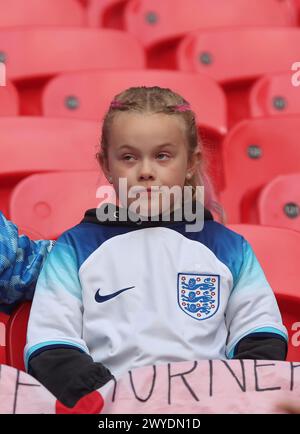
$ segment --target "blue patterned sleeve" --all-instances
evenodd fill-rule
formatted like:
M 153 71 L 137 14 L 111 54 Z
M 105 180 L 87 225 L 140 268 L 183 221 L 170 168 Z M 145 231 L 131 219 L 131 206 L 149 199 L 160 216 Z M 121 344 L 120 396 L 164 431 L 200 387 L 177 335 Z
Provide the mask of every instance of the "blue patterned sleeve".
M 17 226 L 7 220 L 0 211 L 0 303 L 9 305 L 20 301 L 32 299 L 37 279 L 44 262 L 53 245 L 53 241 L 45 240 L 33 241 L 24 235 L 19 235 Z

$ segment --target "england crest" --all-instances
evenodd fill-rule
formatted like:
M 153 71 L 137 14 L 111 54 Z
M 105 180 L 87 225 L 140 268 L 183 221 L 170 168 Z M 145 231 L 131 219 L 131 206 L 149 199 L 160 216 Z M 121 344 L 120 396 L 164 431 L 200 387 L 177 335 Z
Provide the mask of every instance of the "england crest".
M 178 303 L 180 307 L 185 313 L 193 318 L 201 321 L 209 318 L 215 314 L 218 309 L 220 293 L 219 289 L 220 283 L 220 275 L 206 274 L 178 273 L 177 291 L 178 295 Z

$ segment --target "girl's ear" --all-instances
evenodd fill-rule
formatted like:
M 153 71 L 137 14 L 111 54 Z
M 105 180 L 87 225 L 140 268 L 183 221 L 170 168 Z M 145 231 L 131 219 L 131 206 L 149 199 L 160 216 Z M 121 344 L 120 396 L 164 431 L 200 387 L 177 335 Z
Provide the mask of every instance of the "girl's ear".
M 199 165 L 200 165 L 202 156 L 201 157 L 201 153 L 199 149 L 196 149 L 190 157 L 188 163 L 187 172 L 192 176 Z
M 108 164 L 108 159 L 105 157 L 104 157 L 103 153 L 99 152 L 97 155 L 97 159 L 102 170 L 105 176 L 109 183 L 113 182 L 112 181 Z

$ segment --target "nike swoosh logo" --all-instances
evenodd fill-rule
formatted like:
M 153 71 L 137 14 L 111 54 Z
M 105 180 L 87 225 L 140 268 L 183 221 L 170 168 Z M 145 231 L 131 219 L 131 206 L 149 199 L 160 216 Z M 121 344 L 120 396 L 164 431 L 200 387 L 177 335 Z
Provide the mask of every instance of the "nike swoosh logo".
M 136 286 L 130 286 L 132 287 L 125 288 L 118 291 L 114 293 L 109 295 L 103 296 L 100 295 L 100 289 L 98 289 L 95 295 L 95 298 L 96 302 L 101 303 L 102 303 L 111 299 L 117 296 L 123 292 L 133 288 Z

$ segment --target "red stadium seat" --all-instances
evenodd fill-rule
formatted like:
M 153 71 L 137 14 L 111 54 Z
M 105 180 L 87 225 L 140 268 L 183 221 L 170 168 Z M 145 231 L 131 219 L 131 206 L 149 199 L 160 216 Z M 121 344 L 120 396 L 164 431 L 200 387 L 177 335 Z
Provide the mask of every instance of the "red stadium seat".
M 6 27 L 29 26 L 83 26 L 85 23 L 85 16 L 83 7 L 78 1 L 74 0 L 8 0 L 0 0 L 0 28 Z
M 18 81 L 18 86 L 22 92 L 24 104 L 21 108 L 21 114 L 40 114 L 39 99 L 39 93 L 46 80 L 60 73 L 82 70 L 121 68 L 119 69 L 143 68 L 145 64 L 144 52 L 142 47 L 134 37 L 124 32 L 113 30 L 104 30 L 81 28 L 58 28 L 53 29 L 37 28 L 30 30 L 26 29 L 10 30 L 0 30 L 0 58 L 5 59 L 8 79 Z
M 87 12 L 88 26 L 92 27 L 111 28 L 123 30 L 125 28 L 124 17 L 124 10 L 127 0 L 90 0 L 90 1 L 87 7 Z
M 7 82 L 5 86 L 0 86 L 0 116 L 15 116 L 19 114 L 19 98 L 18 93 L 15 87 L 11 82 Z
M 0 177 L 1 181 L 0 194 L 1 210 L 7 214 L 7 202 L 12 189 L 16 183 L 25 176 L 40 172 L 73 170 L 97 170 L 98 166 L 94 156 L 96 152 L 96 146 L 99 139 L 100 130 L 98 122 L 64 119 L 54 119 L 38 117 L 34 118 L 28 117 L 0 117 Z
M 1 132 L 0 143 L 0 176 L 15 175 L 27 175 L 35 172 L 73 170 L 90 170 L 97 169 L 97 164 L 94 160 L 95 148 L 100 134 L 99 125 L 97 122 L 66 119 L 58 119 L 38 117 L 2 117 L 0 120 L 0 128 Z
M 284 323 L 288 330 L 289 336 L 289 343 L 288 360 L 293 361 L 300 361 L 300 337 L 298 341 L 299 331 L 295 333 L 300 327 L 299 319 L 300 303 L 300 288 L 298 275 L 300 251 L 300 235 L 298 232 L 286 229 L 251 225 L 229 225 L 229 228 L 242 235 L 247 239 L 252 246 L 260 262 L 268 280 L 275 294 L 280 308 Z
M 183 95 L 191 104 L 197 116 L 200 131 L 205 147 L 210 152 L 208 157 L 213 163 L 219 154 L 221 139 L 227 131 L 227 119 L 225 95 L 222 90 L 213 80 L 203 75 L 190 73 L 186 74 L 174 71 L 155 70 L 115 71 L 82 72 L 62 75 L 53 79 L 45 89 L 43 97 L 43 113 L 47 116 L 57 116 L 72 117 L 98 120 L 103 118 L 114 96 L 126 88 L 140 85 L 169 87 Z M 222 177 L 222 170 L 217 170 L 213 168 L 211 172 L 217 191 L 221 188 L 223 182 Z
M 104 196 L 100 196 L 100 192 L 97 193 L 99 186 L 110 186 L 99 167 L 98 171 L 84 171 L 53 173 L 36 174 L 23 179 L 15 188 L 12 193 L 10 203 L 10 216 L 14 223 L 30 231 L 36 231 L 41 235 L 40 239 L 52 239 L 56 238 L 63 232 L 79 223 L 82 219 L 86 210 L 90 208 L 95 208 L 103 202 Z
M 287 72 L 269 75 L 263 77 L 255 83 L 250 92 L 250 106 L 251 116 L 256 117 L 272 115 L 273 116 L 285 114 L 300 114 L 300 91 L 299 87 L 295 85 L 297 81 L 295 76 L 295 81 L 294 86 L 292 80 L 294 72 L 290 70 Z M 300 84 L 300 78 L 299 80 L 299 86 Z
M 31 302 L 22 302 L 11 315 L 7 324 L 6 331 L 6 354 L 7 364 L 21 370 L 25 371 L 24 359 L 23 358 L 23 353 L 26 341 L 27 328 L 31 305 Z
M 267 225 L 287 228 L 300 231 L 300 172 L 292 174 L 278 176 L 271 181 L 262 189 L 258 198 L 258 216 L 260 224 Z
M 177 51 L 178 69 L 185 71 L 191 71 L 205 73 L 215 79 L 224 86 L 228 96 L 229 106 L 229 125 L 232 125 L 238 121 L 249 116 L 249 91 L 254 81 L 263 75 L 281 71 L 290 71 L 292 66 L 299 57 L 300 29 L 294 28 L 245 28 L 243 29 L 224 29 L 194 32 L 186 36 L 180 44 Z
M 234 127 L 225 138 L 223 145 L 223 158 L 225 182 L 225 190 L 220 193 L 220 200 L 227 214 L 229 223 L 258 223 L 257 208 L 257 200 L 259 192 L 270 180 L 279 175 L 300 171 L 300 114 L 281 117 L 257 118 L 243 121 Z
M 139 38 L 148 51 L 150 67 L 176 67 L 174 56 L 175 48 L 182 37 L 190 31 L 229 26 L 296 26 L 297 20 L 296 11 L 291 0 L 267 0 L 256 2 L 252 0 L 226 0 L 226 4 L 223 0 L 191 0 L 187 2 L 180 0 L 130 0 L 127 4 L 125 10 L 125 21 L 127 30 Z M 226 56 L 228 50 L 224 50 Z

